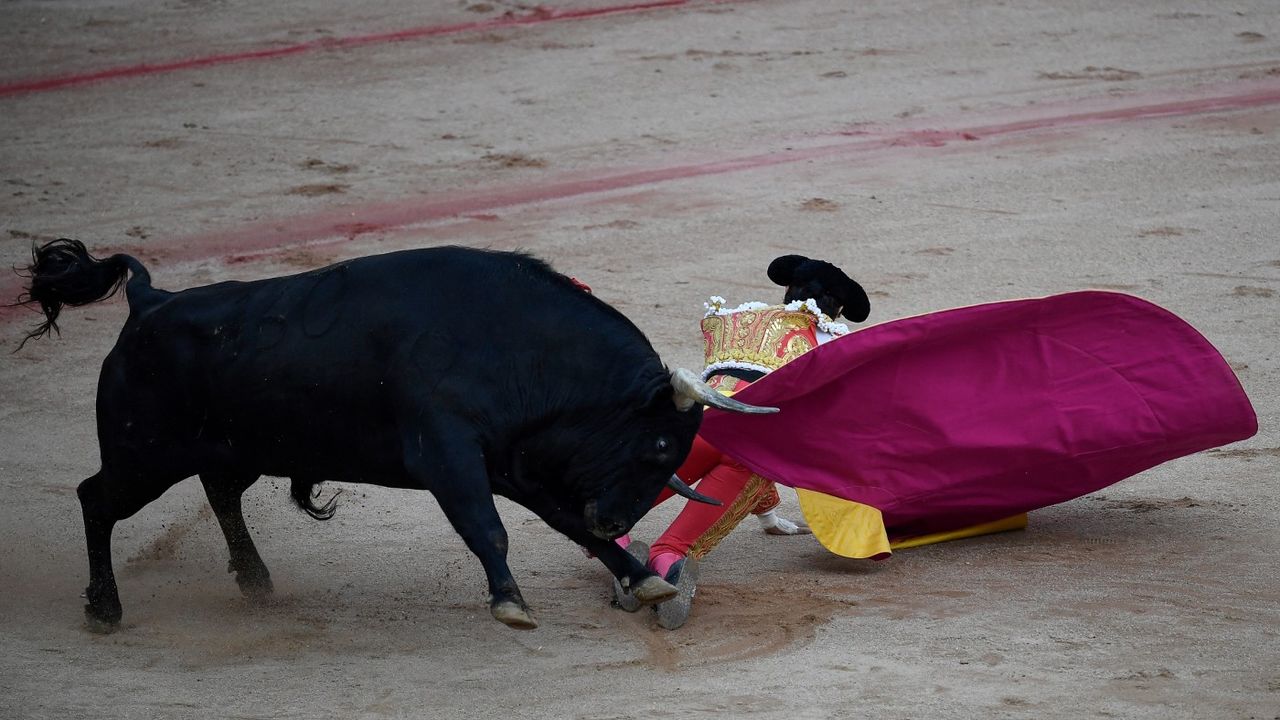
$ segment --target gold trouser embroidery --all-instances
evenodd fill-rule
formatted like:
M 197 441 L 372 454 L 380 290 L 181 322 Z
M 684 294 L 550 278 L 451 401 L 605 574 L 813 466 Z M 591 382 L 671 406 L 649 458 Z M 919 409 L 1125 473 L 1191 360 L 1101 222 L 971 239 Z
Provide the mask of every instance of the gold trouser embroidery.
M 776 484 L 772 482 L 767 482 L 766 486 L 762 488 L 757 497 L 757 501 L 754 507 L 750 510 L 751 514 L 760 515 L 776 508 L 781 503 L 781 499 L 776 487 Z
M 773 488 L 772 482 L 756 474 L 753 474 L 745 486 L 721 517 L 704 532 L 690 547 L 689 556 L 701 559 L 722 541 L 746 516 L 760 501 L 761 493 Z

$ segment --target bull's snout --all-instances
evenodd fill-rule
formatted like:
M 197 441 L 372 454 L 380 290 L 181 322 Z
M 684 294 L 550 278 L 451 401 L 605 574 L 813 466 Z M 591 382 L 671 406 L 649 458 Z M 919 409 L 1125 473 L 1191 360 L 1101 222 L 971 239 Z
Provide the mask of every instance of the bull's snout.
M 588 530 L 595 536 L 605 540 L 612 540 L 625 534 L 630 528 L 630 523 L 623 519 L 616 518 L 600 517 L 597 502 L 593 500 L 586 503 L 584 510 L 584 517 Z
M 625 522 L 615 520 L 593 526 L 592 533 L 601 539 L 612 540 L 625 534 L 628 528 Z

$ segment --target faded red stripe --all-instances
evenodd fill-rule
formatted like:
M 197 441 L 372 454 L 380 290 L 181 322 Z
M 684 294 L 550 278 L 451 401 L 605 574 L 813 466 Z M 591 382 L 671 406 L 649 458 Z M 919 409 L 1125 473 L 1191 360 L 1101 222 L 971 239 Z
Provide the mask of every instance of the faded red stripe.
M 1250 92 L 1145 104 L 1132 104 L 1086 112 L 1035 116 L 1017 120 L 939 129 L 888 130 L 871 134 L 859 134 L 862 139 L 728 158 L 709 162 L 624 171 L 583 173 L 542 182 L 523 182 L 515 186 L 432 196 L 432 201 L 416 197 L 385 203 L 377 203 L 270 221 L 192 237 L 174 245 L 183 249 L 164 253 L 167 258 L 179 261 L 234 254 L 245 255 L 264 254 L 280 247 L 329 239 L 346 240 L 363 234 L 543 202 L 573 198 L 691 178 L 738 172 L 799 162 L 843 159 L 896 148 L 938 147 L 955 142 L 969 142 L 1035 132 L 1168 117 L 1176 117 L 1280 104 L 1280 83 L 1270 83 L 1262 87 L 1252 83 Z
M 110 80 L 159 74 L 240 62 L 273 59 L 318 51 L 406 41 L 439 36 L 561 21 L 580 20 L 611 15 L 642 12 L 695 4 L 699 5 L 722 4 L 746 0 L 656 0 L 649 2 L 595 8 L 562 10 L 540 7 L 525 15 L 507 15 L 487 20 L 449 25 L 421 27 L 389 32 L 314 40 L 298 44 L 236 53 L 221 54 L 157 63 L 147 63 L 17 82 L 0 85 L 0 97 L 46 91 Z
M 982 147 L 982 140 L 1057 130 L 1280 105 L 1280 82 L 1236 84 L 1249 90 L 1215 96 L 1121 105 L 1083 112 L 1037 115 L 1046 111 L 1044 106 L 1016 112 L 1027 117 L 1001 122 L 976 123 L 958 127 L 898 129 L 855 133 L 861 138 L 790 150 L 760 153 L 708 162 L 620 172 L 599 172 L 592 174 L 453 194 L 429 201 L 416 197 L 393 202 L 365 205 L 241 226 L 230 230 L 185 238 L 156 251 L 171 262 L 223 257 L 241 260 L 268 254 L 291 245 L 324 241 L 345 242 L 365 233 L 385 231 L 443 219 L 461 217 L 554 200 L 561 200 L 671 181 L 743 171 L 798 162 L 845 160 L 884 151 L 911 151 L 957 143 L 965 146 Z M 15 298 L 22 287 L 15 277 L 0 283 L 0 301 Z M 0 319 L 11 319 L 19 314 L 0 305 Z

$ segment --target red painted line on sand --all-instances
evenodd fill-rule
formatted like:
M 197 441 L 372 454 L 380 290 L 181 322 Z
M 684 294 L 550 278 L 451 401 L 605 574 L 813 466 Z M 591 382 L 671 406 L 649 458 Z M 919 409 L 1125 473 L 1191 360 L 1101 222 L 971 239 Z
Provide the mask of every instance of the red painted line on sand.
M 429 200 L 418 197 L 273 220 L 174 241 L 168 248 L 139 251 L 143 255 L 158 255 L 171 262 L 222 258 L 227 262 L 241 262 L 275 253 L 290 246 L 322 242 L 343 243 L 365 234 L 397 229 L 434 221 L 488 214 L 492 211 L 580 197 L 672 181 L 745 171 L 807 161 L 836 161 L 856 157 L 870 157 L 878 152 L 915 151 L 954 144 L 977 149 L 988 139 L 1125 122 L 1198 115 L 1280 105 L 1280 81 L 1265 83 L 1237 83 L 1238 92 L 1157 102 L 1134 103 L 1132 97 L 1117 101 L 1109 97 L 1096 102 L 1111 106 L 1093 110 L 1053 114 L 1054 106 L 1037 106 L 1012 112 L 1021 118 L 946 128 L 912 127 L 908 129 L 852 132 L 861 138 L 796 149 L 746 155 L 707 162 L 619 172 L 599 172 L 536 183 L 525 181 L 515 185 L 441 195 Z M 20 288 L 17 282 L 0 283 L 0 300 L 15 297 Z M 0 319 L 16 314 L 0 307 Z M 1091 103 L 1077 100 L 1070 108 Z
M 227 231 L 196 236 L 174 244 L 183 250 L 163 253 L 167 259 L 182 261 L 219 256 L 251 256 L 270 253 L 279 247 L 332 239 L 339 242 L 369 233 L 458 217 L 492 214 L 495 210 L 585 196 L 691 178 L 739 172 L 799 162 L 842 159 L 895 148 L 929 148 L 960 142 L 966 143 L 1014 135 L 1114 123 L 1246 109 L 1280 104 L 1280 81 L 1263 85 L 1251 84 L 1248 92 L 1143 104 L 1130 104 L 1090 111 L 1051 115 L 1053 107 L 1041 106 L 1017 112 L 1029 114 L 1024 119 L 941 129 L 925 128 L 868 133 L 862 130 L 863 139 L 734 157 L 708 162 L 615 172 L 597 172 L 511 186 L 437 195 L 430 199 L 418 197 L 263 222 Z
M 160 74 L 232 63 L 272 59 L 320 51 L 415 40 L 439 36 L 563 21 L 582 20 L 599 17 L 697 5 L 711 5 L 742 2 L 746 0 L 656 0 L 652 1 L 595 8 L 561 10 L 539 6 L 523 16 L 509 13 L 487 20 L 449 25 L 420 27 L 381 33 L 320 39 L 292 45 L 234 53 L 220 54 L 156 63 L 146 63 L 16 82 L 0 85 L 0 97 L 46 91 L 110 80 Z

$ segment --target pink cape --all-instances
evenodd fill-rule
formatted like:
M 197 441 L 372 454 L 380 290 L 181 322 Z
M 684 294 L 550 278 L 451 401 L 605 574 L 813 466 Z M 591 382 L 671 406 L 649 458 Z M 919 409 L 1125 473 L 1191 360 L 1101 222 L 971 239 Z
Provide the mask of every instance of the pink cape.
M 852 333 L 806 353 L 735 395 L 747 403 L 780 407 L 775 415 L 743 415 L 707 410 L 701 432 L 707 441 L 760 474 L 788 486 L 817 491 L 878 508 L 892 537 L 944 531 L 1002 518 L 1064 501 L 1095 491 L 1168 460 L 1250 437 L 1258 430 L 1254 411 L 1236 376 L 1215 348 L 1191 326 L 1173 314 L 1137 297 L 1087 290 L 1044 298 L 977 305 L 893 321 Z

